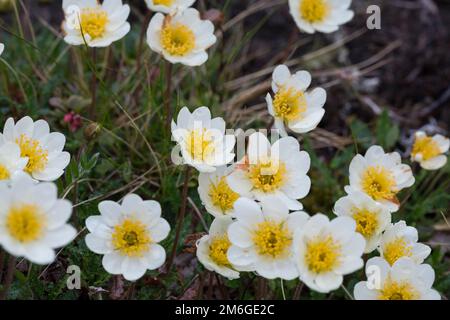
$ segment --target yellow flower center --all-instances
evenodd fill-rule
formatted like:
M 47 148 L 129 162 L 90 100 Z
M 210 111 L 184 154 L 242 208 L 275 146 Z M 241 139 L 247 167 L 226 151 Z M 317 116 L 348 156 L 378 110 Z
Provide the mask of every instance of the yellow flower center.
M 381 166 L 371 166 L 367 168 L 362 177 L 362 187 L 366 194 L 372 197 L 373 199 L 378 200 L 384 199 L 389 200 L 393 199 L 398 191 L 395 189 L 396 182 L 391 172 L 383 167 Z
M 106 26 L 109 20 L 107 12 L 99 8 L 84 8 L 80 15 L 80 21 L 81 31 L 85 34 L 89 35 L 93 39 L 99 38 L 104 35 L 106 30 Z
M 322 22 L 327 16 L 330 10 L 329 6 L 326 0 L 301 0 L 300 9 L 300 16 L 305 20 L 310 23 L 315 23 Z
M 250 166 L 248 176 L 251 181 L 254 188 L 261 191 L 266 192 L 272 192 L 280 188 L 285 182 L 286 168 L 283 162 L 275 163 L 271 161 L 266 161 Z
M 217 265 L 222 266 L 227 266 L 229 267 L 231 265 L 227 257 L 227 252 L 229 248 L 231 245 L 231 243 L 226 235 L 222 236 L 219 236 L 214 238 L 211 242 L 209 248 L 209 253 L 210 257 Z
M 38 239 L 43 235 L 43 231 L 46 223 L 45 217 L 37 206 L 33 205 L 24 205 L 17 207 L 12 207 L 9 212 L 7 216 L 6 223 L 6 228 L 11 236 L 12 237 L 19 242 L 26 243 L 34 241 Z
M 167 23 L 163 27 L 161 31 L 161 44 L 165 51 L 174 56 L 184 56 L 190 53 L 195 47 L 195 36 L 192 30 L 187 26 L 180 23 L 171 24 Z
M 114 248 L 120 252 L 120 254 L 125 255 L 131 257 L 142 257 L 144 253 L 148 251 L 152 241 L 150 236 L 147 230 L 147 226 L 141 222 L 133 219 L 125 219 L 120 225 L 116 225 L 113 232 L 112 237 L 112 241 Z
M 419 154 L 423 155 L 422 156 L 422 159 L 426 161 L 427 160 L 431 159 L 441 154 L 441 152 L 438 144 L 432 137 L 424 136 L 422 137 L 416 138 L 415 142 L 414 143 L 413 148 L 411 153 L 413 157 L 415 157 Z
M 174 0 L 153 0 L 154 5 L 161 5 L 169 7 L 170 6 L 173 4 Z
M 212 134 L 204 129 L 194 129 L 189 132 L 186 141 L 186 148 L 190 155 L 192 159 L 199 161 L 205 160 L 208 156 L 212 154 L 214 150 L 213 139 Z
M 28 162 L 24 170 L 29 173 L 38 172 L 44 170 L 48 162 L 48 151 L 43 149 L 40 144 L 38 140 L 31 139 L 24 134 L 22 134 L 19 139 L 16 140 L 16 143 L 19 145 L 21 153 L 21 157 L 28 157 Z
M 352 216 L 356 223 L 356 231 L 358 232 L 366 238 L 372 237 L 375 233 L 378 227 L 379 223 L 376 213 L 365 209 L 354 208 L 353 211 L 353 216 Z
M 285 255 L 289 252 L 289 248 L 292 242 L 292 235 L 290 231 L 282 223 L 278 223 L 271 221 L 265 221 L 258 224 L 254 232 L 253 237 L 253 241 L 256 247 L 258 254 L 272 258 L 277 258 Z
M 209 191 L 209 195 L 214 206 L 219 207 L 224 213 L 229 211 L 233 208 L 235 201 L 239 198 L 239 194 L 233 191 L 229 186 L 226 181 L 226 177 L 222 177 L 217 185 L 211 184 Z
M 0 164 L 0 180 L 8 180 L 10 177 L 10 173 L 9 171 L 4 165 Z
M 415 300 L 419 298 L 419 294 L 411 284 L 407 282 L 397 282 L 390 280 L 392 279 L 387 279 L 378 297 L 379 300 Z
M 412 246 L 406 242 L 404 238 L 402 237 L 398 237 L 393 241 L 385 245 L 383 251 L 383 255 L 386 261 L 391 265 L 393 265 L 399 258 L 404 257 L 411 257 L 412 255 Z
M 299 118 L 306 110 L 306 99 L 303 92 L 290 88 L 288 90 L 281 88 L 276 94 L 274 98 L 273 105 L 276 116 L 282 118 L 287 121 L 291 121 Z
M 308 269 L 315 273 L 323 273 L 328 272 L 332 270 L 338 266 L 340 262 L 341 250 L 340 244 L 336 243 L 332 237 L 329 235 L 323 238 L 319 238 L 309 241 L 306 246 L 305 261 Z

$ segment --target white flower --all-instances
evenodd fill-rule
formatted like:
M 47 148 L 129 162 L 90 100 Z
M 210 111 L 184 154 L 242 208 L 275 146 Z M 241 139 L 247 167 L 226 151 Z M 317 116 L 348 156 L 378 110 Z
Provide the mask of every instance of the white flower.
M 5 47 L 3 43 L 0 43 L 0 56 L 1 56 L 3 52 Z
M 354 15 L 354 11 L 348 10 L 351 4 L 351 0 L 289 0 L 290 12 L 294 19 L 299 29 L 307 33 L 313 33 L 317 31 L 325 33 L 330 33 L 338 30 L 339 26 L 346 23 L 352 19 Z
M 198 180 L 199 182 L 198 192 L 201 200 L 207 211 L 215 217 L 220 217 L 226 215 L 232 215 L 232 213 L 235 201 L 241 196 L 230 188 L 227 181 L 227 176 L 233 169 L 233 167 L 225 168 L 227 167 L 221 167 L 212 173 L 200 173 Z
M 356 231 L 363 235 L 366 241 L 365 253 L 369 253 L 376 249 L 379 244 L 382 232 L 384 231 L 391 222 L 391 213 L 384 207 L 380 205 L 367 195 L 361 192 L 356 192 L 341 198 L 335 203 L 334 212 L 337 216 L 350 216 L 356 223 Z
M 21 157 L 21 153 L 20 148 L 16 143 L 7 142 L 0 145 L 0 180 L 8 180 L 13 178 L 18 174 L 22 173 L 27 165 L 28 159 L 27 157 Z
M 422 263 L 427 258 L 431 252 L 431 248 L 424 244 L 418 242 L 418 233 L 416 228 L 406 225 L 405 221 L 401 221 L 389 225 L 381 238 L 379 249 L 380 254 L 389 264 L 393 265 L 400 257 L 408 257 L 418 264 Z
M 450 139 L 438 134 L 433 136 L 427 136 L 425 132 L 419 131 L 415 135 L 415 139 L 413 147 L 411 153 L 411 160 L 416 161 L 420 163 L 421 167 L 427 170 L 436 170 L 442 168 L 447 162 L 447 156 L 443 155 L 449 150 L 450 144 Z
M 367 261 L 366 266 L 366 274 L 368 281 L 362 281 L 356 284 L 354 291 L 354 296 L 356 300 L 441 300 L 439 293 L 432 288 L 435 277 L 435 273 L 431 266 L 426 264 L 418 265 L 408 258 L 402 258 L 397 261 L 392 266 L 383 259 L 379 257 L 374 257 Z
M 65 33 L 64 39 L 68 44 L 75 45 L 81 45 L 85 43 L 91 47 L 107 47 L 112 43 L 124 37 L 130 30 L 130 25 L 127 21 L 130 12 L 130 8 L 127 4 L 123 5 L 122 0 L 104 0 L 102 4 L 95 0 L 63 0 L 63 8 L 65 16 L 65 20 L 62 26 Z
M 272 89 L 274 93 L 274 98 L 268 93 L 266 97 L 269 113 L 275 117 L 275 127 L 281 131 L 283 135 L 287 135 L 284 127 L 285 123 L 293 131 L 299 133 L 304 133 L 315 129 L 325 114 L 324 106 L 326 99 L 326 91 L 322 88 L 317 88 L 309 92 L 306 91 L 310 85 L 311 81 L 311 76 L 309 72 L 305 71 L 299 71 L 292 75 L 286 65 L 280 65 L 275 68 L 272 77 Z
M 272 146 L 266 136 L 258 132 L 252 134 L 249 139 L 246 162 L 237 166 L 236 170 L 228 176 L 227 181 L 231 188 L 242 196 L 249 197 L 253 197 L 262 202 L 267 196 L 275 196 L 291 210 L 301 210 L 304 206 L 296 199 L 302 199 L 308 194 L 311 186 L 311 182 L 307 174 L 310 167 L 310 158 L 307 152 L 300 150 L 300 146 L 297 140 L 292 137 L 286 137 L 279 139 Z
M 111 201 L 100 201 L 98 208 L 101 215 L 89 217 L 86 221 L 86 226 L 90 233 L 86 236 L 85 241 L 89 249 L 95 253 L 104 255 L 102 262 L 103 266 L 108 273 L 116 275 L 121 274 L 129 281 L 134 281 L 142 277 L 147 270 L 153 270 L 162 266 L 166 258 L 165 248 L 158 244 L 168 236 L 170 229 L 168 222 L 161 217 L 161 207 L 159 203 L 151 200 L 145 201 L 135 194 L 129 194 L 123 200 L 121 204 Z
M 363 260 L 361 259 L 365 246 L 365 241 L 361 234 L 355 231 L 356 225 L 355 221 L 348 217 L 338 217 L 330 221 L 324 214 L 316 214 L 300 229 L 295 232 L 293 244 L 294 244 L 294 254 L 301 280 L 310 288 L 319 292 L 326 293 L 336 289 L 342 284 L 343 276 L 359 269 L 363 266 Z
M 202 237 L 197 243 L 197 259 L 203 264 L 205 268 L 211 271 L 214 271 L 231 280 L 239 278 L 239 273 L 233 265 L 229 262 L 227 255 L 228 250 L 231 245 L 227 232 L 229 225 L 233 222 L 231 217 L 219 217 L 213 221 L 210 227 L 209 234 Z
M 189 8 L 182 11 L 178 11 L 173 15 L 164 16 L 162 13 L 156 13 L 150 22 L 147 32 L 147 41 L 151 49 L 156 52 L 163 55 L 165 59 L 172 63 L 181 63 L 188 66 L 197 66 L 201 65 L 207 61 L 208 57 L 206 50 L 216 42 L 216 37 L 214 34 L 214 26 L 212 22 L 207 20 L 201 20 L 199 12 L 195 9 Z
M 161 12 L 166 14 L 171 13 L 173 13 L 177 11 L 182 11 L 192 6 L 196 0 L 145 0 L 147 5 L 149 9 L 157 12 Z
M 185 163 L 194 167 L 201 172 L 214 172 L 216 168 L 230 163 L 234 158 L 233 151 L 236 139 L 234 135 L 225 135 L 225 123 L 223 119 L 219 117 L 212 119 L 210 110 L 206 107 L 199 107 L 191 113 L 187 107 L 183 107 L 180 111 L 177 118 L 177 124 L 172 120 L 172 134 L 173 138 L 179 145 L 181 149 L 181 153 Z
M 19 175 L 11 180 L 10 183 L 0 183 L 0 244 L 11 254 L 18 257 L 24 257 L 34 263 L 39 264 L 50 264 L 56 259 L 54 249 L 65 246 L 75 238 L 76 230 L 67 223 L 72 213 L 72 206 L 69 201 L 57 198 L 57 186 L 52 183 L 36 183 L 28 175 Z
M 266 202 L 262 202 L 262 207 L 254 201 L 246 198 L 241 198 L 235 202 L 235 211 L 236 221 L 231 224 L 228 229 L 228 237 L 232 244 L 228 251 L 228 258 L 231 263 L 238 266 L 242 266 L 247 271 L 251 270 L 268 279 L 272 279 L 279 278 L 287 280 L 291 280 L 297 278 L 298 274 L 293 257 L 293 235 L 295 231 L 301 229 L 309 217 L 305 212 L 295 212 L 289 214 L 289 210 L 282 202 L 268 198 Z
M 35 179 L 43 181 L 53 181 L 57 179 L 64 173 L 64 168 L 70 163 L 70 154 L 63 151 L 65 143 L 65 135 L 55 132 L 50 132 L 49 126 L 47 122 L 43 120 L 34 121 L 27 116 L 19 120 L 15 125 L 13 118 L 9 118 L 6 122 L 4 127 L 3 134 L 0 134 L 0 142 L 3 143 L 11 142 L 16 144 L 20 147 L 21 157 L 27 157 L 28 161 L 24 171 L 31 175 Z
M 392 212 L 397 211 L 399 207 L 399 203 L 396 196 L 399 191 L 414 184 L 415 180 L 410 167 L 406 164 L 402 164 L 400 155 L 396 152 L 389 153 L 385 153 L 380 146 L 372 146 L 367 151 L 364 157 L 359 154 L 355 156 L 351 162 L 349 170 L 350 172 L 350 185 L 345 187 L 346 192 L 349 194 L 355 191 L 360 191 L 365 193 L 373 199 L 386 207 Z

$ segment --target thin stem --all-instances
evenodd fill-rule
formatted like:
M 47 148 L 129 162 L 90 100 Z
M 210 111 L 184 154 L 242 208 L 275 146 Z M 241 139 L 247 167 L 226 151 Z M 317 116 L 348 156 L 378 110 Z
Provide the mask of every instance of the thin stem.
M 91 120 L 95 120 L 96 113 L 97 93 L 97 78 L 96 71 L 97 57 L 97 53 L 96 48 L 92 48 L 92 62 L 93 68 L 92 72 L 91 85 L 91 89 L 92 99 L 90 108 L 89 113 L 89 117 Z
M 17 258 L 12 255 L 10 255 L 7 266 L 7 268 L 5 280 L 3 285 L 3 289 L 0 293 L 0 300 L 5 300 L 7 296 L 13 280 L 14 278 L 15 271 L 16 267 L 16 259 Z
M 286 297 L 285 292 L 283 279 L 280 279 L 280 283 L 283 299 L 284 300 L 286 300 Z
M 166 119 L 166 126 L 168 130 L 170 128 L 170 124 L 172 117 L 171 99 L 172 87 L 172 70 L 173 68 L 171 63 L 167 61 L 166 62 L 165 70 L 166 74 L 166 89 L 164 95 L 164 107 Z
M 139 72 L 141 69 L 142 57 L 143 45 L 146 32 L 149 23 L 152 16 L 152 11 L 148 10 L 148 11 L 143 22 L 139 40 L 138 49 L 136 59 L 136 70 Z
M 354 298 L 351 294 L 343 284 L 341 284 L 341 287 L 349 298 L 351 299 L 349 300 L 354 300 Z
M 216 280 L 218 284 L 220 292 L 221 292 L 222 298 L 222 299 L 226 299 L 229 300 L 229 296 L 227 292 L 226 288 L 221 279 L 219 275 L 217 274 L 215 274 Z
M 177 224 L 175 237 L 172 249 L 171 254 L 168 261 L 166 266 L 165 273 L 169 273 L 172 267 L 175 258 L 178 245 L 185 215 L 187 202 L 188 187 L 191 169 L 187 164 L 184 175 L 184 182 L 182 192 L 182 200 L 178 215 L 176 220 Z

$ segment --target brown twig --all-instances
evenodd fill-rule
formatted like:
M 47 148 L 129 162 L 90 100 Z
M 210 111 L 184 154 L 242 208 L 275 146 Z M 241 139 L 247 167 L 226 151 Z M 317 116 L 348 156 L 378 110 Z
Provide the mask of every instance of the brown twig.
M 7 269 L 5 279 L 3 286 L 3 290 L 0 293 L 0 300 L 4 300 L 6 299 L 13 280 L 16 266 L 15 261 L 16 263 L 16 259 L 17 258 L 12 255 L 10 255 L 7 266 Z

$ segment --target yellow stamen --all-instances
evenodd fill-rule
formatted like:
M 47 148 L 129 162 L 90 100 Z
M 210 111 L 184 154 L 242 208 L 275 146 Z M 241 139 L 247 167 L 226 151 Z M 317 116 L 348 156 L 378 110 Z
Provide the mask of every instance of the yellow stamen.
M 287 89 L 281 88 L 276 94 L 273 101 L 274 112 L 276 116 L 281 118 L 286 121 L 290 121 L 295 120 L 301 117 L 306 110 L 306 99 L 303 92 L 296 90 L 292 88 Z
M 239 194 L 233 191 L 229 186 L 226 180 L 226 177 L 222 177 L 216 185 L 212 184 L 211 185 L 208 193 L 214 206 L 215 206 L 221 209 L 224 214 L 234 208 L 233 207 L 235 202 L 239 197 Z
M 19 139 L 16 140 L 16 143 L 19 145 L 21 153 L 21 157 L 28 157 L 28 162 L 24 170 L 29 173 L 38 172 L 44 170 L 48 162 L 48 151 L 43 149 L 40 144 L 38 140 L 31 139 L 24 134 L 22 134 Z
M 395 186 L 396 186 L 396 182 L 391 172 L 385 168 L 381 166 L 369 166 L 364 173 L 362 177 L 362 187 L 365 192 L 375 200 L 392 200 L 395 196 L 398 191 Z
M 165 51 L 174 56 L 184 56 L 192 52 L 195 47 L 195 36 L 192 30 L 187 26 L 180 23 L 166 23 L 163 27 L 161 31 L 161 44 Z
M 310 23 L 315 23 L 322 22 L 328 15 L 330 10 L 329 6 L 325 0 L 302 0 L 300 6 L 300 16 L 305 20 Z
M 271 221 L 264 221 L 266 222 L 259 223 L 256 228 L 253 235 L 253 241 L 259 254 L 273 258 L 277 258 L 285 255 L 289 252 L 289 248 L 292 242 L 292 235 L 288 228 L 282 224 Z
M 189 132 L 185 142 L 186 144 L 186 148 L 190 155 L 192 159 L 199 161 L 205 160 L 208 156 L 212 154 L 214 150 L 213 142 L 213 138 L 212 134 L 204 129 L 194 129 Z
M 352 216 L 356 223 L 356 231 L 358 232 L 366 238 L 372 237 L 375 233 L 379 225 L 377 214 L 368 210 L 369 209 L 364 209 L 354 208 L 353 211 L 353 216 Z
M 254 165 L 251 165 L 249 169 L 248 176 L 251 181 L 254 188 L 261 191 L 266 192 L 272 192 L 279 189 L 285 182 L 286 168 L 284 163 L 274 163 L 270 161 L 264 161 Z
M 9 171 L 4 165 L 0 164 L 0 180 L 8 180 L 10 177 L 10 173 Z
M 161 5 L 169 7 L 170 6 L 173 4 L 174 0 L 153 0 L 153 4 L 156 5 Z
M 428 160 L 433 158 L 441 154 L 441 151 L 439 146 L 437 142 L 431 137 L 426 136 L 416 138 L 414 143 L 413 148 L 411 153 L 413 157 L 415 157 L 419 154 L 421 154 L 423 160 Z
M 81 10 L 80 18 L 80 22 L 81 30 L 85 35 L 89 35 L 91 39 L 101 38 L 105 33 L 107 24 L 109 20 L 107 12 L 99 8 L 85 8 Z
M 315 273 L 323 273 L 328 272 L 332 270 L 338 266 L 340 262 L 341 250 L 340 244 L 336 243 L 331 235 L 321 238 L 314 239 L 307 243 L 306 249 L 305 260 L 308 269 Z
M 211 258 L 217 265 L 221 266 L 225 266 L 229 267 L 231 265 L 227 257 L 227 252 L 229 248 L 231 245 L 231 243 L 226 235 L 222 236 L 219 236 L 214 238 L 211 242 L 209 248 L 209 254 Z
M 403 283 L 392 281 L 391 279 L 387 279 L 378 297 L 379 300 L 415 300 L 419 298 L 419 294 L 411 284 L 407 282 L 401 282 Z
M 149 249 L 150 245 L 152 242 L 151 238 L 147 230 L 147 226 L 141 222 L 137 220 L 131 219 L 126 219 L 120 224 L 115 226 L 112 236 L 112 242 L 115 249 L 119 251 L 120 254 L 125 255 L 131 257 L 142 257 Z
M 399 258 L 404 257 L 411 257 L 412 255 L 412 246 L 406 242 L 404 238 L 403 237 L 399 237 L 394 240 L 393 241 L 386 244 L 383 249 L 383 256 L 387 262 L 391 265 L 393 265 Z
M 11 208 L 7 216 L 6 223 L 6 228 L 11 236 L 19 242 L 26 243 L 34 241 L 40 238 L 43 234 L 46 222 L 45 217 L 37 206 L 29 204 Z

